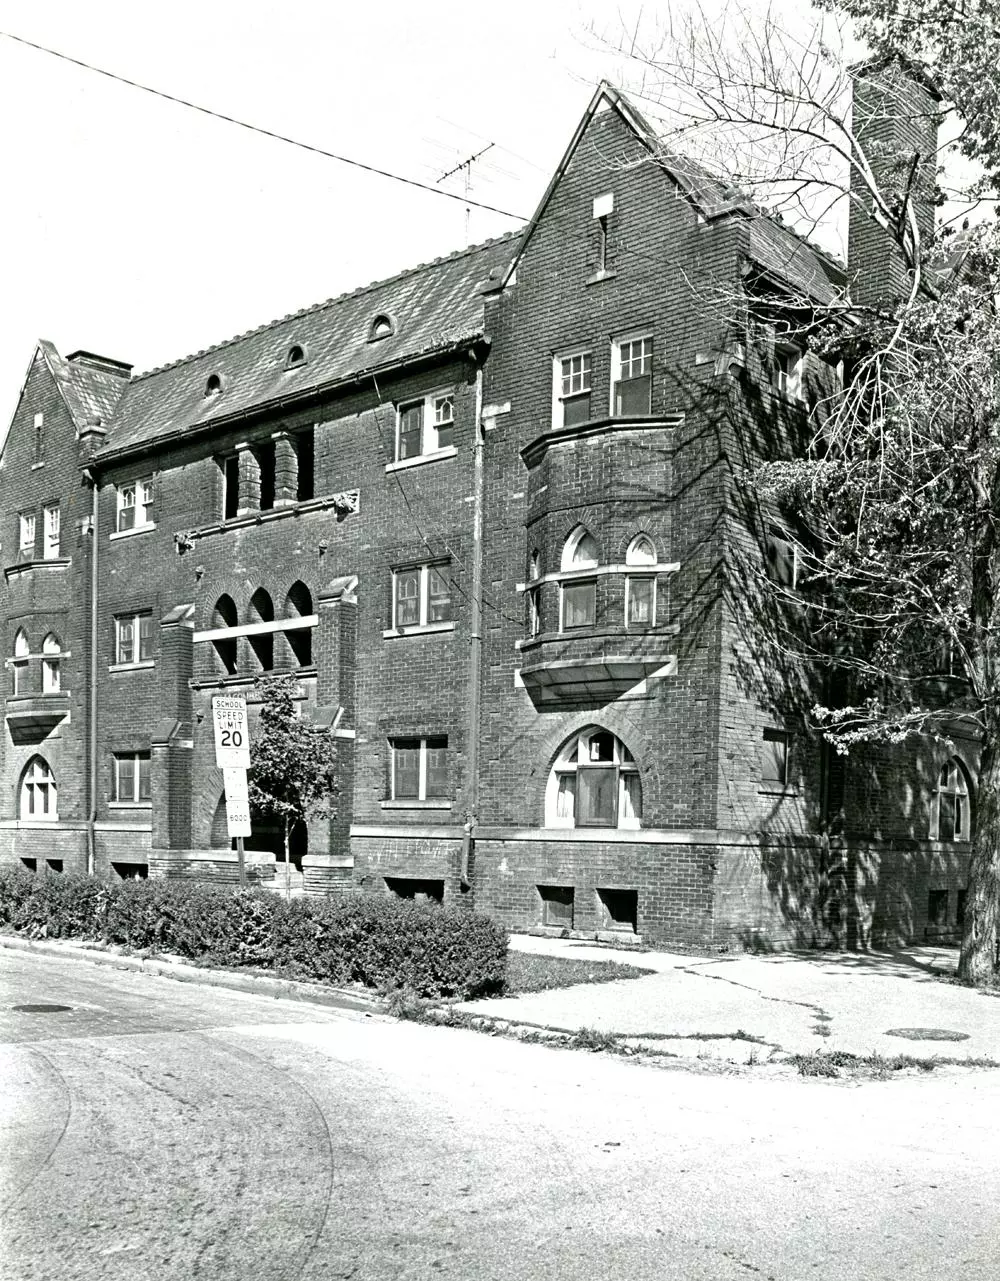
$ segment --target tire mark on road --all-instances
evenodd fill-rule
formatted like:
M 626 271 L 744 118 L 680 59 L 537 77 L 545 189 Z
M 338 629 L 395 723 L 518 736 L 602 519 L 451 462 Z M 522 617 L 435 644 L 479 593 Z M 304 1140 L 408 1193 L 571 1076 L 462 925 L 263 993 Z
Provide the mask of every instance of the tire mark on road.
M 73 1113 L 72 1093 L 64 1076 L 46 1054 L 33 1045 L 27 1045 L 27 1052 L 34 1055 L 44 1063 L 60 1088 L 62 1097 L 65 1103 L 65 1113 L 61 1127 L 49 1151 L 37 1168 L 17 1192 L 0 1205 L 0 1209 L 5 1211 L 17 1204 L 51 1162 L 61 1144 L 66 1133 Z

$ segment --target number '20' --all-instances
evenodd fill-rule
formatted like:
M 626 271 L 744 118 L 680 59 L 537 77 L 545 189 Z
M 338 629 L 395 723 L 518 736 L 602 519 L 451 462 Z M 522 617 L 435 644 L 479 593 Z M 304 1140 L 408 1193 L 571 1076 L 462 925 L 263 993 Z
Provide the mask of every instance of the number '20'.
M 243 735 L 241 731 L 237 729 L 231 730 L 223 729 L 221 732 L 221 745 L 224 747 L 240 748 L 243 744 Z

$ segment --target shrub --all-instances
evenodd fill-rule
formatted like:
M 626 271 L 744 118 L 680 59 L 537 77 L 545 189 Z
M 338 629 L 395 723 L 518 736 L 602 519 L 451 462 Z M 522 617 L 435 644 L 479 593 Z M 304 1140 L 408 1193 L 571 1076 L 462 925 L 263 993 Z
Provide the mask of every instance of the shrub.
M 354 981 L 382 991 L 407 991 L 421 997 L 470 996 L 500 991 L 505 980 L 507 933 L 491 919 L 465 910 L 410 903 L 386 896 L 352 895 L 334 899 L 297 898 L 287 902 L 264 890 L 200 885 L 190 881 L 140 880 L 106 883 L 91 877 L 66 874 L 37 876 L 22 869 L 0 869 L 0 923 L 36 936 L 91 938 L 136 949 L 157 949 L 227 967 L 250 966 L 273 969 L 337 985 Z

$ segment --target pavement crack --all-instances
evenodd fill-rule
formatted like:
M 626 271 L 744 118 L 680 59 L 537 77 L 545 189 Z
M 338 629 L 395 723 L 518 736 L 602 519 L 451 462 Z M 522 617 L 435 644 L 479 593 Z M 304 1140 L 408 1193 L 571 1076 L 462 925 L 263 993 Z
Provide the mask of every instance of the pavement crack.
M 759 988 L 728 978 L 723 975 L 699 973 L 694 967 L 678 966 L 677 971 L 694 977 L 701 978 L 722 982 L 739 989 L 753 993 L 762 1000 L 805 1009 L 813 1013 L 819 1021 L 827 1023 L 832 1021 L 831 1017 L 819 1004 L 777 996 L 769 995 L 763 992 Z

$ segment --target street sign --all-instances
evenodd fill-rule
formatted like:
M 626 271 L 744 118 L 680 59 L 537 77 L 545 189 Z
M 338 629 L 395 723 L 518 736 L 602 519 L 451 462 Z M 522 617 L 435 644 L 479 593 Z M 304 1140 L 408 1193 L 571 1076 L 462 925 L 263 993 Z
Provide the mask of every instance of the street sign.
M 235 767 L 225 767 L 223 771 L 225 792 L 228 835 L 232 837 L 245 837 L 251 835 L 251 826 L 248 795 L 247 774 L 246 769 Z
M 213 717 L 217 766 L 224 769 L 233 768 L 248 769 L 250 765 L 249 738 L 246 702 L 243 695 L 215 695 L 212 700 Z

